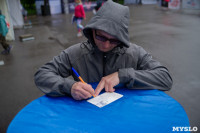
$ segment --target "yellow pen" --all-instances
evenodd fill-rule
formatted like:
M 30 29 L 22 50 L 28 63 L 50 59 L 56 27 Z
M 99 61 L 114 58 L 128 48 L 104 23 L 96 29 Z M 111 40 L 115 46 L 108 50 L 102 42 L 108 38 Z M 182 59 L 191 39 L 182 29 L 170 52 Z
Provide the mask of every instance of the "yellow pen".
M 87 83 L 85 82 L 84 81 L 76 71 L 72 66 L 72 70 L 75 74 L 80 80 L 82 83 Z M 96 97 L 94 95 L 91 96 Z

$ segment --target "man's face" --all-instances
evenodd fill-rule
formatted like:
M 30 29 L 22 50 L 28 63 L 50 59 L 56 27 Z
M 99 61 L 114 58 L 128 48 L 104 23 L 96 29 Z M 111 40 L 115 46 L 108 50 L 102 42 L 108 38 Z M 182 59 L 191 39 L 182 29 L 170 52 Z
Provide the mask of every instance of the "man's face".
M 111 50 L 121 43 L 121 42 L 114 37 L 103 31 L 99 30 L 93 30 L 93 36 L 95 43 L 99 50 L 103 52 L 107 52 Z

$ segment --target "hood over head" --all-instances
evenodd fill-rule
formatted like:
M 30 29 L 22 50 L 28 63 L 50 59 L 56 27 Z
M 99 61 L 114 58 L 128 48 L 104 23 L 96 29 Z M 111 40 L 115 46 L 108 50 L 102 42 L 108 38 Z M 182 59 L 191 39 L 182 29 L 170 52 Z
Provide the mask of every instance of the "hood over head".
M 112 1 L 113 0 L 108 0 L 110 1 L 105 2 L 102 7 L 98 10 L 97 14 L 90 20 L 83 30 L 84 35 L 86 36 L 91 43 L 94 43 L 92 32 L 92 29 L 96 29 L 101 30 L 115 37 L 119 40 L 121 41 L 123 46 L 128 47 L 130 46 L 128 29 L 129 21 L 129 8 L 126 6 L 121 5 Z

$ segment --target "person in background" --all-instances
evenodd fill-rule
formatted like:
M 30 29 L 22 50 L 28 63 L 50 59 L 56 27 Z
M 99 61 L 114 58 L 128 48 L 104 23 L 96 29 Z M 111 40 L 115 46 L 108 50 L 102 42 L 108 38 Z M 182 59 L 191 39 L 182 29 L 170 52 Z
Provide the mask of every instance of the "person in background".
M 96 3 L 96 5 L 93 10 L 93 14 L 97 14 L 96 13 L 100 8 L 103 4 L 103 3 L 107 1 L 108 0 L 97 0 Z
M 8 29 L 7 24 L 5 18 L 4 14 L 3 16 L 0 9 L 0 42 L 1 44 L 4 49 L 5 50 L 0 53 L 2 54 L 6 55 L 4 54 L 9 54 L 11 49 L 11 47 L 6 41 L 6 36 L 8 32 Z
M 105 88 L 105 92 L 115 92 L 115 85 L 121 84 L 130 89 L 150 89 L 169 90 L 172 86 L 172 79 L 166 67 L 156 60 L 140 46 L 134 44 L 129 41 L 129 34 L 128 30 L 129 20 L 129 7 L 121 5 L 109 0 L 103 4 L 103 5 L 87 24 L 83 30 L 84 35 L 89 40 L 71 46 L 62 52 L 51 61 L 42 66 L 35 74 L 35 85 L 46 94 L 50 96 L 67 96 L 71 95 L 75 100 L 81 100 L 90 98 L 92 95 L 97 96 Z M 72 66 L 77 71 L 86 83 L 82 83 L 72 70 Z M 95 82 L 100 82 L 95 90 L 88 83 L 92 83 Z
M 85 12 L 83 7 L 82 2 L 81 0 L 75 0 L 76 4 L 77 4 L 75 8 L 75 9 L 74 21 L 76 21 L 78 31 L 77 36 L 80 37 L 82 36 L 82 33 L 81 33 L 84 27 L 83 26 L 81 23 L 83 19 L 87 19 L 86 18 Z
M 168 7 L 168 2 L 169 4 L 170 0 L 162 0 L 161 6 L 162 5 L 164 7 Z
M 97 0 L 96 4 L 97 4 L 95 8 L 96 11 L 100 10 L 99 9 L 103 4 L 103 0 Z
M 136 3 L 140 5 L 142 5 L 142 0 L 136 0 Z
M 20 4 L 20 8 L 25 21 L 27 21 L 27 17 L 28 13 L 26 9 L 21 5 L 23 4 Z

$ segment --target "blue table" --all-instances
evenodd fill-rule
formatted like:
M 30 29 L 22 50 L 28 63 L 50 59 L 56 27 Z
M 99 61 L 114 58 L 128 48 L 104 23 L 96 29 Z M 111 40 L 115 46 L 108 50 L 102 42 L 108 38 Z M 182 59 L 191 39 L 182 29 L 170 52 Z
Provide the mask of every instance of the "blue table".
M 52 98 L 54 97 L 43 96 L 33 101 L 20 111 L 13 120 L 10 124 L 8 128 L 7 133 L 73 133 L 85 133 L 83 132 L 92 133 L 101 133 L 105 132 L 124 133 L 169 133 L 173 131 L 173 127 L 189 127 L 189 121 L 187 115 L 182 107 L 179 103 L 169 96 L 163 92 L 158 90 L 131 90 L 123 88 L 118 88 L 115 92 L 122 94 L 123 97 L 112 103 L 101 108 L 99 108 L 88 102 L 86 100 L 80 101 L 73 100 L 71 97 L 60 97 Z M 96 84 L 93 84 L 93 88 L 96 88 Z

